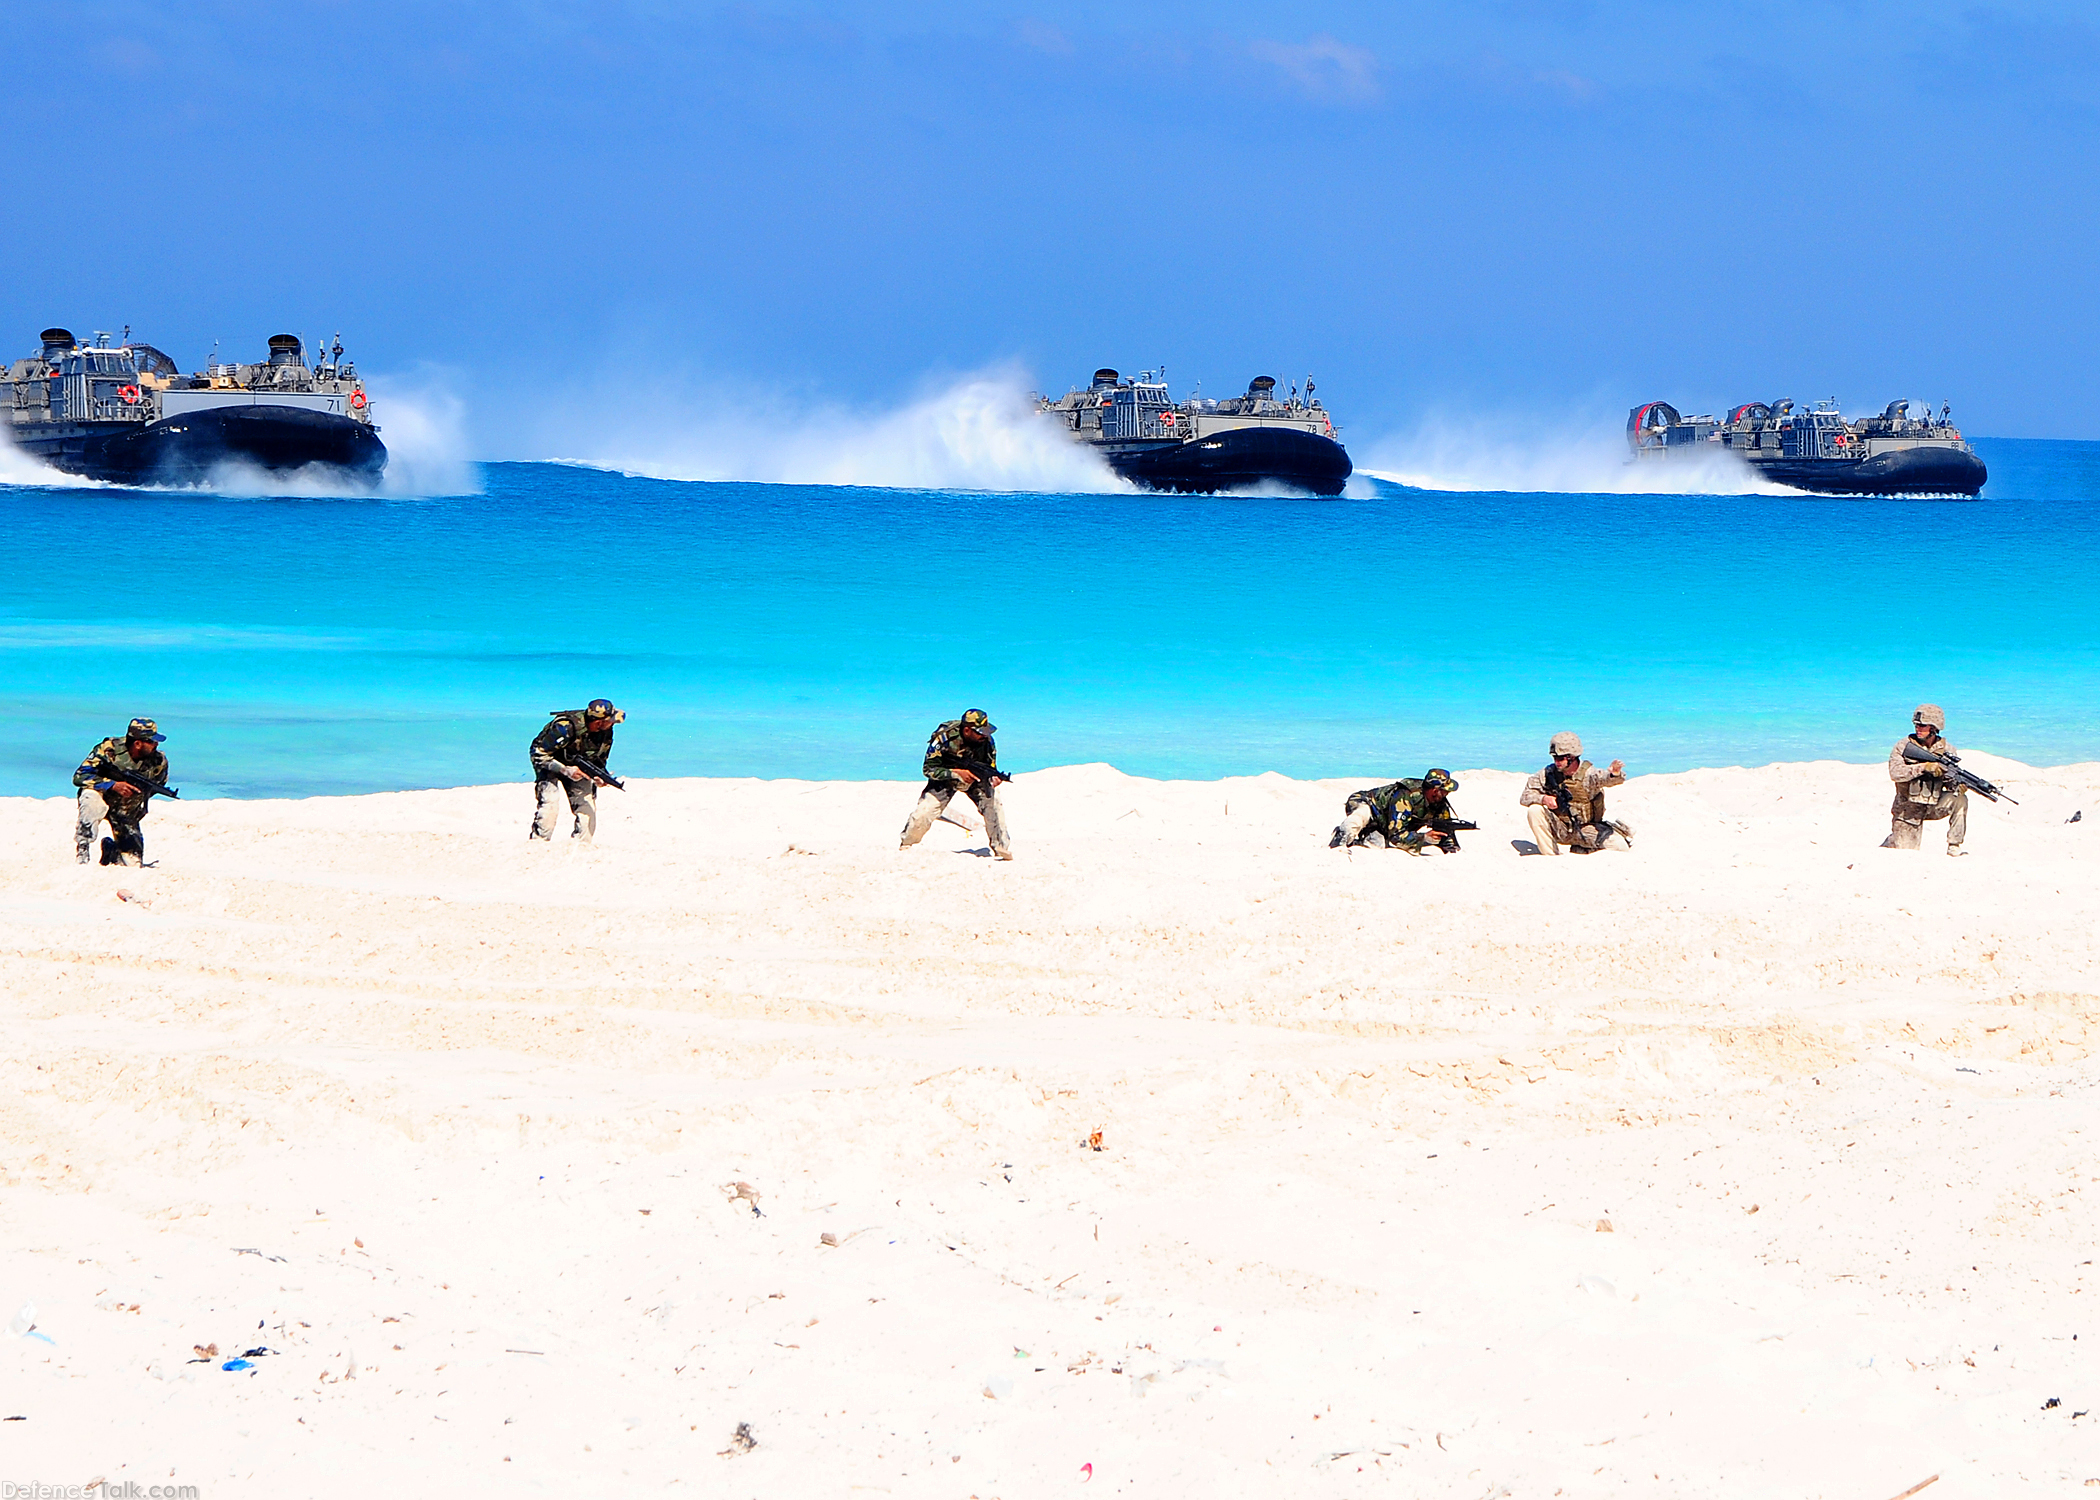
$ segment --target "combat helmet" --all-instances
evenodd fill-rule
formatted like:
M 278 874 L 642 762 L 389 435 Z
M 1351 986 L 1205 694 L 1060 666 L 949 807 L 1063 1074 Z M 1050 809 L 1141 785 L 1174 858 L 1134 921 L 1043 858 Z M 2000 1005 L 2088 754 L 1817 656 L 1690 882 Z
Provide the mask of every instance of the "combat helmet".
M 1582 744 L 1578 734 L 1571 731 L 1564 731 L 1554 734 L 1548 747 L 1553 756 L 1569 755 L 1581 756 Z
M 1944 711 L 1938 705 L 1927 703 L 1918 706 L 1913 715 L 1913 726 L 1929 725 L 1944 734 L 1946 721 Z

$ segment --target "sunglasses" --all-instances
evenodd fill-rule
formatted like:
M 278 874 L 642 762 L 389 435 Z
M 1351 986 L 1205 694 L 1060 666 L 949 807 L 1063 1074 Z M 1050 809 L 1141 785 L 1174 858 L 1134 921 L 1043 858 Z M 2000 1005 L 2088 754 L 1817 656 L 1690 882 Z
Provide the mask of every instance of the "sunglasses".
M 1551 758 L 1557 762 L 1567 761 L 1568 762 L 1576 762 L 1580 760 L 1579 754 L 1555 754 Z

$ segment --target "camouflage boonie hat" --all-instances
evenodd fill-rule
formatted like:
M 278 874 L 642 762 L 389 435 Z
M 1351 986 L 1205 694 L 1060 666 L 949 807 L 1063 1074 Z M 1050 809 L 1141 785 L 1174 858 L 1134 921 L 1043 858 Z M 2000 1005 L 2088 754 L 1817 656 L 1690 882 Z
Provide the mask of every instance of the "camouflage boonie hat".
M 599 698 L 591 701 L 583 712 L 588 720 L 602 720 L 607 719 L 617 722 L 624 720 L 624 713 L 616 708 L 610 699 Z
M 1552 737 L 1549 748 L 1553 755 L 1580 755 L 1582 751 L 1582 744 L 1578 735 L 1573 732 L 1564 731 L 1556 734 Z
M 1447 794 L 1458 789 L 1459 783 L 1447 770 L 1440 768 L 1432 768 L 1424 775 L 1423 784 L 1425 790 L 1438 790 Z
M 996 733 L 996 727 L 990 722 L 987 712 L 981 709 L 970 709 L 962 715 L 960 722 L 964 729 L 990 735 Z
M 166 737 L 158 732 L 156 721 L 149 718 L 134 718 L 129 723 L 126 733 L 127 740 L 142 740 L 157 744 L 164 742 Z
M 1914 725 L 1930 725 L 1943 733 L 1946 724 L 1944 712 L 1938 705 L 1928 704 L 1920 704 L 1914 713 L 1913 720 Z

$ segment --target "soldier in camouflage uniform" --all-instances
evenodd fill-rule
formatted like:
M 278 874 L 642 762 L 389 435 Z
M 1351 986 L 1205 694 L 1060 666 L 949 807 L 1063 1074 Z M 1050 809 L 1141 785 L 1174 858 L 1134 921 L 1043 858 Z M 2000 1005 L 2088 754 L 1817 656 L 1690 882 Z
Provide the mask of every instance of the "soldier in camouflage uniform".
M 1520 797 L 1539 854 L 1559 856 L 1564 845 L 1576 853 L 1629 849 L 1632 829 L 1624 822 L 1605 819 L 1604 789 L 1624 784 L 1623 762 L 1614 759 L 1607 772 L 1582 759 L 1582 742 L 1573 731 L 1554 734 L 1549 747 L 1551 763 L 1528 779 Z
M 971 709 L 958 719 L 939 725 L 930 738 L 921 770 L 927 783 L 901 834 L 900 849 L 910 849 L 922 839 L 958 791 L 966 792 L 983 816 L 988 843 L 998 860 L 1011 860 L 1012 856 L 992 774 L 996 769 L 995 727 L 982 709 Z
M 1905 760 L 1903 752 L 1906 744 L 1914 742 L 1940 756 L 1957 751 L 1942 737 L 1946 716 L 1937 705 L 1922 704 L 1914 712 L 1912 735 L 1893 746 L 1888 762 L 1888 773 L 1895 786 L 1891 832 L 1881 847 L 1908 850 L 1920 849 L 1924 821 L 1947 820 L 1947 855 L 1964 857 L 1968 810 L 1967 792 L 1942 766 Z
M 1408 779 L 1352 793 L 1345 802 L 1345 822 L 1335 827 L 1329 847 L 1397 848 L 1415 854 L 1460 852 L 1456 833 L 1440 832 L 1427 826 L 1431 819 L 1456 817 L 1448 797 L 1459 785 L 1447 770 L 1432 767 L 1421 779 Z
M 144 844 L 141 821 L 150 808 L 150 796 L 120 780 L 111 779 L 103 765 L 130 772 L 165 786 L 169 774 L 167 758 L 156 748 L 165 740 L 153 719 L 134 718 L 123 736 L 104 739 L 89 752 L 71 779 L 79 791 L 77 801 L 76 853 L 79 864 L 89 864 L 97 823 L 107 820 L 112 836 L 102 839 L 101 864 L 143 866 Z
M 564 794 L 575 821 L 571 837 L 588 842 L 594 837 L 596 824 L 595 791 L 604 783 L 574 764 L 580 757 L 608 770 L 615 725 L 624 720 L 624 712 L 602 697 L 591 701 L 583 710 L 556 711 L 531 744 L 530 755 L 536 778 L 536 811 L 531 830 L 533 839 L 551 840 L 561 812 L 558 798 Z

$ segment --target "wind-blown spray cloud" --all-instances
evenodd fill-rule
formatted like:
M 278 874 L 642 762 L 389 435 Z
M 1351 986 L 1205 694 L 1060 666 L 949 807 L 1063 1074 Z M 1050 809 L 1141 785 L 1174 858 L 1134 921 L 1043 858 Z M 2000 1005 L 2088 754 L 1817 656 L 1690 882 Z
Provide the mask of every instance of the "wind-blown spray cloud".
M 734 406 L 719 402 L 595 421 L 572 419 L 542 432 L 547 456 L 657 478 L 1005 491 L 1108 492 L 1129 489 L 1103 463 L 1035 412 L 1020 375 L 1005 371 L 973 373 L 884 412 L 796 404 L 784 398 L 740 391 Z M 722 381 L 683 382 L 687 390 L 721 390 Z M 589 410 L 591 403 L 557 403 L 568 410 Z
M 1721 450 L 1662 461 L 1634 461 L 1625 439 L 1624 419 L 1578 416 L 1544 420 L 1531 416 L 1434 413 L 1400 436 L 1371 441 L 1357 457 L 1358 471 L 1424 490 L 1529 493 L 1793 494 L 1756 476 L 1745 462 Z

